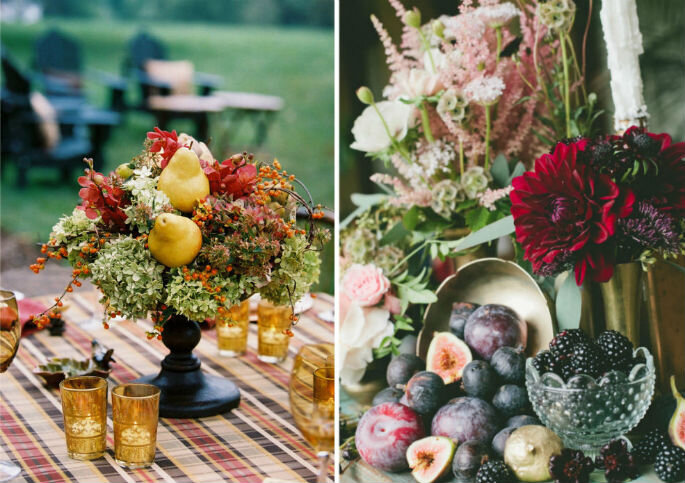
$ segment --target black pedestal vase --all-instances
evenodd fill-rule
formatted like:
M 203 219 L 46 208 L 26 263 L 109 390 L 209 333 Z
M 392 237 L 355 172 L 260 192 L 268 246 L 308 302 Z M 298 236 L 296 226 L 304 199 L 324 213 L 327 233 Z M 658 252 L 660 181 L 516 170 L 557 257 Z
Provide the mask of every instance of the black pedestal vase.
M 152 384 L 161 389 L 159 414 L 163 417 L 182 418 L 193 418 L 217 415 L 238 407 L 240 400 L 240 391 L 234 383 L 224 378 L 205 374 L 200 368 L 201 362 L 192 352 L 201 339 L 201 330 L 199 324 L 180 315 L 174 315 L 164 325 L 161 339 L 170 352 L 161 363 L 162 368 L 159 374 L 144 376 L 133 382 Z

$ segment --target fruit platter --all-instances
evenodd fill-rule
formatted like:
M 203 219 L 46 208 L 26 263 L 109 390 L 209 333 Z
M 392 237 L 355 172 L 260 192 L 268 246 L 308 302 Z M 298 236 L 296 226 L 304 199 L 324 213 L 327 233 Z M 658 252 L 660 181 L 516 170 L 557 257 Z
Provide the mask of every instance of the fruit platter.
M 516 308 L 501 303 L 502 290 L 492 299 L 442 298 L 474 293 L 467 288 L 474 274 L 466 278 L 461 274 L 438 293 L 439 301 L 427 310 L 426 323 L 415 347 L 406 344 L 389 362 L 386 373 L 387 387 L 376 394 L 370 408 L 363 413 L 356 425 L 341 429 L 342 482 L 447 482 L 472 483 L 557 482 L 565 483 L 634 481 L 643 482 L 677 482 L 685 480 L 685 401 L 673 383 L 672 394 L 654 399 L 655 371 L 652 356 L 645 348 L 635 348 L 628 338 L 616 331 L 606 330 L 593 339 L 578 328 L 553 334 L 552 317 L 548 314 L 549 338 L 532 349 L 527 347 L 529 322 L 516 310 L 522 306 L 530 314 L 531 299 L 518 300 Z M 478 270 L 482 277 L 491 277 L 492 272 Z M 442 322 L 436 307 L 442 309 Z

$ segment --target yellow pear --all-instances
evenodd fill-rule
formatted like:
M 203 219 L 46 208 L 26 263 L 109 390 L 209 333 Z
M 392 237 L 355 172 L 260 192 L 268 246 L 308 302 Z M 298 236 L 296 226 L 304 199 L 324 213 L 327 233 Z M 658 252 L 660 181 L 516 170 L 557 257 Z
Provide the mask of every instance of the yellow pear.
M 199 252 L 202 245 L 202 234 L 197 225 L 189 218 L 169 213 L 163 213 L 157 217 L 155 224 L 148 237 L 148 246 L 153 257 L 162 264 L 170 268 L 182 266 L 192 262 Z
M 191 213 L 198 202 L 210 193 L 209 182 L 201 167 L 198 157 L 193 151 L 184 147 L 177 150 L 161 174 L 158 182 L 157 189 L 163 192 L 168 196 L 173 207 L 183 212 Z

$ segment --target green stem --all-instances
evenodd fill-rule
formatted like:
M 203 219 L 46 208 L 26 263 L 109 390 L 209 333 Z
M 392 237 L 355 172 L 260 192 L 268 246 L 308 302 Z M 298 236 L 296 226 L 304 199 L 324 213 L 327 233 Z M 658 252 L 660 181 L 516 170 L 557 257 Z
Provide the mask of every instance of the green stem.
M 491 128 L 490 123 L 491 125 L 490 114 L 490 108 L 489 104 L 484 106 L 485 110 L 486 127 L 485 142 L 485 163 L 484 168 L 487 173 L 489 169 L 490 151 L 490 132 Z
M 564 82 L 564 92 L 563 97 L 564 99 L 565 111 L 566 138 L 571 138 L 570 111 L 570 98 L 569 89 L 570 91 L 569 79 L 568 64 L 566 47 L 565 34 L 560 31 L 559 38 L 561 47 Z
M 499 63 L 501 50 L 502 42 L 502 37 L 501 26 L 500 28 L 499 26 L 495 28 L 497 45 L 496 43 L 496 65 Z
M 407 162 L 411 164 L 411 159 L 408 153 L 401 145 L 396 139 L 390 130 L 385 120 L 377 106 L 375 102 L 371 104 L 377 113 L 392 144 L 396 148 L 400 154 Z
M 420 107 L 422 120 L 422 124 L 425 136 L 429 143 L 434 143 L 434 138 L 431 131 L 429 118 L 427 109 L 424 101 L 422 102 Z
M 417 31 L 422 41 L 422 43 L 428 55 L 432 69 L 432 73 L 437 73 L 436 67 L 434 61 L 431 51 L 430 44 L 428 40 L 420 28 L 418 28 Z
M 464 157 L 463 142 L 460 137 L 459 142 L 459 161 L 460 173 L 462 177 L 464 173 Z
M 401 268 L 404 263 L 408 261 L 412 257 L 426 246 L 431 241 L 425 240 L 419 244 L 416 249 L 411 252 L 404 258 L 395 265 L 388 273 L 394 273 Z
M 582 81 L 580 84 L 583 96 L 584 102 L 587 103 L 588 99 L 587 93 L 585 85 L 585 80 L 580 69 L 574 47 L 573 42 L 569 35 L 565 35 L 570 49 L 572 59 L 573 59 L 575 70 L 578 76 L 578 79 Z

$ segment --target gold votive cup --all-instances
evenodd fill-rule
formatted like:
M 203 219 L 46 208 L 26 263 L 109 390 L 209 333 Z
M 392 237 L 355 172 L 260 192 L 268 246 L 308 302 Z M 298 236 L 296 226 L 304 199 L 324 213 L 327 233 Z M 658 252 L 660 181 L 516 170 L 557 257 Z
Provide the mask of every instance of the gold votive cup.
M 316 369 L 313 374 L 313 397 L 315 402 L 327 403 L 335 400 L 335 374 L 334 367 L 329 366 Z
M 258 357 L 261 361 L 271 363 L 277 363 L 285 360 L 287 356 L 290 337 L 285 332 L 290 328 L 291 322 L 292 310 L 290 306 L 276 306 L 262 299 L 259 303 L 257 311 L 258 321 Z
M 230 308 L 222 314 L 216 316 L 216 323 L 217 339 L 219 354 L 223 356 L 234 357 L 245 354 L 247 347 L 247 342 L 249 323 L 249 300 L 245 300 L 239 304 Z
M 92 376 L 78 376 L 65 379 L 60 384 L 60 391 L 68 457 L 79 460 L 91 460 L 103 456 L 106 448 L 107 389 L 107 381 L 103 378 Z
M 114 459 L 122 467 L 135 469 L 149 466 L 154 462 L 156 447 L 156 441 L 159 413 L 160 388 L 152 385 L 131 383 L 119 385 L 112 390 L 112 414 L 114 433 Z

